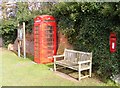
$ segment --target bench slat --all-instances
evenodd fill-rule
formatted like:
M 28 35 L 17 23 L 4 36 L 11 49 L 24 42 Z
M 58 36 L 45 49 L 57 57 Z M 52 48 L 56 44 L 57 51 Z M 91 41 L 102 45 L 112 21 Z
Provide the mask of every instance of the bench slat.
M 64 57 L 64 55 L 56 55 L 52 57 L 54 58 L 57 57 L 55 58 L 60 57 Z
M 78 70 L 78 66 L 80 66 L 76 63 L 72 63 L 68 61 L 60 60 L 62 61 L 56 61 L 56 64 L 69 67 L 72 67 L 73 70 Z M 86 64 L 87 65 L 82 65 L 81 67 L 81 71 L 84 70 L 90 69 L 90 66 Z
M 91 60 L 86 60 L 88 61 L 78 61 L 78 64 L 83 64 L 91 62 Z

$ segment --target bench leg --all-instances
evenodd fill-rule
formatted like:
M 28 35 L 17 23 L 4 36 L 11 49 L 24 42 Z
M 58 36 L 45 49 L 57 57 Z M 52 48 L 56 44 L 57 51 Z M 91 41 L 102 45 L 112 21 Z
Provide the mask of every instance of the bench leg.
M 91 76 L 91 69 L 90 67 L 89 72 L 90 78 Z
M 54 60 L 54 71 L 56 71 L 56 57 Z
M 78 79 L 80 82 L 81 78 L 81 71 L 79 71 L 79 77 Z
M 79 77 L 78 79 L 80 82 L 81 78 L 81 72 L 80 68 L 81 70 L 81 65 L 79 63 L 79 71 L 78 69 Z
M 89 72 L 90 77 L 91 77 L 92 69 L 92 63 L 90 63 L 90 67 Z
M 56 71 L 56 64 L 54 62 L 54 71 Z

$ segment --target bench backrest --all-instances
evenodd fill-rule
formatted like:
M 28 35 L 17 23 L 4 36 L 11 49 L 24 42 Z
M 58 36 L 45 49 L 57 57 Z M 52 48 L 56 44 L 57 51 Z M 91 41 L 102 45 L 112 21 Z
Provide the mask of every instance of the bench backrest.
M 78 61 L 81 61 L 92 60 L 92 53 L 84 52 L 73 50 L 65 49 L 64 52 L 64 57 L 65 55 L 64 60 L 66 60 L 74 63 L 78 63 Z

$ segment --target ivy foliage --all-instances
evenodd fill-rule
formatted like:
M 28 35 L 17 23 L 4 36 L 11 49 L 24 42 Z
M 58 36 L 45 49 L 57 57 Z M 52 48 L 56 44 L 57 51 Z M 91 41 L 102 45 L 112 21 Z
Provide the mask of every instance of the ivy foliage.
M 69 2 L 67 3 L 60 3 L 56 5 L 53 9 L 54 12 L 51 14 L 54 15 L 56 17 L 58 24 L 59 31 L 60 31 L 65 35 L 68 37 L 69 42 L 73 45 L 74 49 L 82 51 L 91 52 L 93 53 L 93 71 L 94 69 L 97 73 L 98 74 L 103 77 L 109 77 L 114 74 L 116 74 L 120 72 L 120 30 L 120 24 L 119 26 L 120 20 L 120 3 L 94 3 L 96 2 L 86 3 L 75 2 L 73 3 Z M 117 36 L 117 51 L 114 53 L 110 53 L 109 47 L 109 40 L 110 32 L 115 32 Z

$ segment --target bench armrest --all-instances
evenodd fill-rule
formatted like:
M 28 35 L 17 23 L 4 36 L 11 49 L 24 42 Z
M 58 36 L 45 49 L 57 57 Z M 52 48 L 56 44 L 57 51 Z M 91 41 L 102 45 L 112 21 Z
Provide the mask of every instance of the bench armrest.
M 91 62 L 91 60 L 86 60 L 88 61 L 78 61 L 78 64 L 82 64 Z
M 64 55 L 56 55 L 54 56 L 53 57 L 53 58 L 64 57 Z
M 54 57 L 53 55 L 54 61 L 54 66 L 56 62 L 56 58 L 60 57 L 64 57 L 64 55 L 55 55 Z
M 55 62 L 56 62 L 56 58 L 60 57 L 64 57 L 64 55 L 55 55 L 54 57 L 53 55 L 54 61 Z

